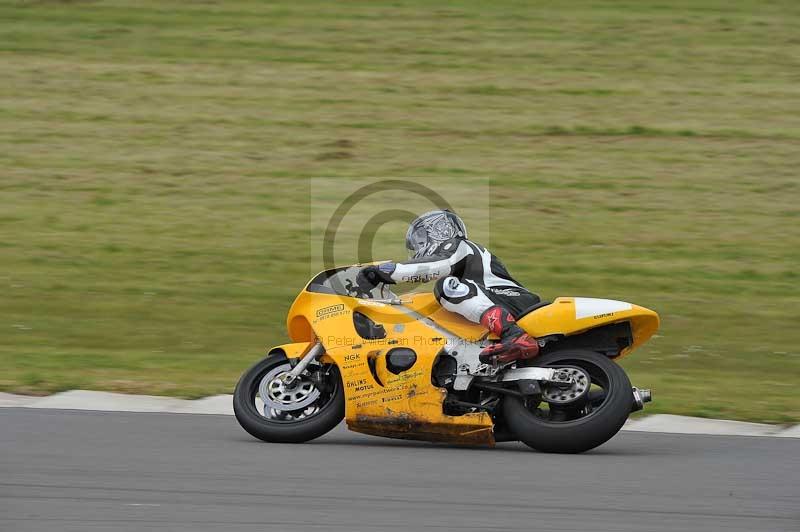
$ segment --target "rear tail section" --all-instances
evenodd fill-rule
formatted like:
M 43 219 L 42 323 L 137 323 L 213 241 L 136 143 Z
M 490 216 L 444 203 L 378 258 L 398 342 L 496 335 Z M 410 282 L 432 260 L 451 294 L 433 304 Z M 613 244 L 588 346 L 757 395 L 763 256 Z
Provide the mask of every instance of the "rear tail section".
M 538 308 L 518 319 L 519 326 L 533 336 L 539 338 L 552 335 L 575 336 L 596 329 L 618 324 L 628 324 L 630 329 L 630 344 L 622 347 L 619 356 L 625 356 L 645 342 L 659 329 L 659 318 L 657 313 L 649 309 L 621 301 L 602 299 L 575 297 L 559 297 L 551 304 Z

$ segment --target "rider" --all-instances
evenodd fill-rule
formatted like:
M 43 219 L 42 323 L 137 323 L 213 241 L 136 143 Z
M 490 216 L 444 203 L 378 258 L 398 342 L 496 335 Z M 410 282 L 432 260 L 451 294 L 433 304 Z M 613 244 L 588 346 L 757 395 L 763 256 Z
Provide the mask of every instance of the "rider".
M 372 287 L 379 283 L 422 282 L 437 280 L 434 290 L 435 297 L 445 309 L 459 314 L 472 322 L 479 323 L 500 337 L 501 341 L 483 349 L 479 359 L 485 363 L 504 363 L 516 360 L 535 357 L 539 350 L 538 342 L 517 325 L 516 318 L 521 312 L 540 301 L 538 296 L 530 292 L 513 279 L 499 259 L 483 247 L 467 239 L 467 230 L 461 218 L 449 210 L 434 210 L 421 215 L 412 222 L 406 234 L 406 247 L 415 254 L 410 261 L 399 263 L 388 262 L 363 268 L 358 275 L 357 284 Z

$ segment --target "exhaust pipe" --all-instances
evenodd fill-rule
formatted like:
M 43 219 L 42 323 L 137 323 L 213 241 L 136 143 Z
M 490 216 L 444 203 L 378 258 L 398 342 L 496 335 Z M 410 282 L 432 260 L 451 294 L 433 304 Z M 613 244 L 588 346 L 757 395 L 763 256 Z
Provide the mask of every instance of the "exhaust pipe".
M 633 386 L 633 403 L 631 411 L 634 412 L 644 409 L 644 404 L 652 401 L 652 392 L 648 389 L 639 389 Z

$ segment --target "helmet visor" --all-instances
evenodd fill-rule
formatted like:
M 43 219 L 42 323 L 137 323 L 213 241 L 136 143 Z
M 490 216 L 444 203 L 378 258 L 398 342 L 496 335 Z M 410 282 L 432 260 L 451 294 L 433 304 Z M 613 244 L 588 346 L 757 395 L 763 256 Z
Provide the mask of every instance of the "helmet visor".
M 406 242 L 406 246 L 410 253 L 412 255 L 416 258 L 421 257 L 429 243 L 427 229 L 423 226 L 419 226 L 415 227 L 411 227 L 407 233 Z

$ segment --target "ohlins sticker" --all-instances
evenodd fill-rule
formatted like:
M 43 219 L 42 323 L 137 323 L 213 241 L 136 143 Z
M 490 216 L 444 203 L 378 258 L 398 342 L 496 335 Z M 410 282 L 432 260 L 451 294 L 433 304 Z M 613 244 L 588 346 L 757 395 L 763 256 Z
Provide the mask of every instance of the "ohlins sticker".
M 359 379 L 359 380 L 347 382 L 347 388 L 355 392 L 359 392 L 364 391 L 371 390 L 374 386 L 365 379 Z
M 346 313 L 345 304 L 337 304 L 330 306 L 321 308 L 316 311 L 316 317 L 320 319 L 326 319 L 334 316 L 338 316 L 342 315 Z

